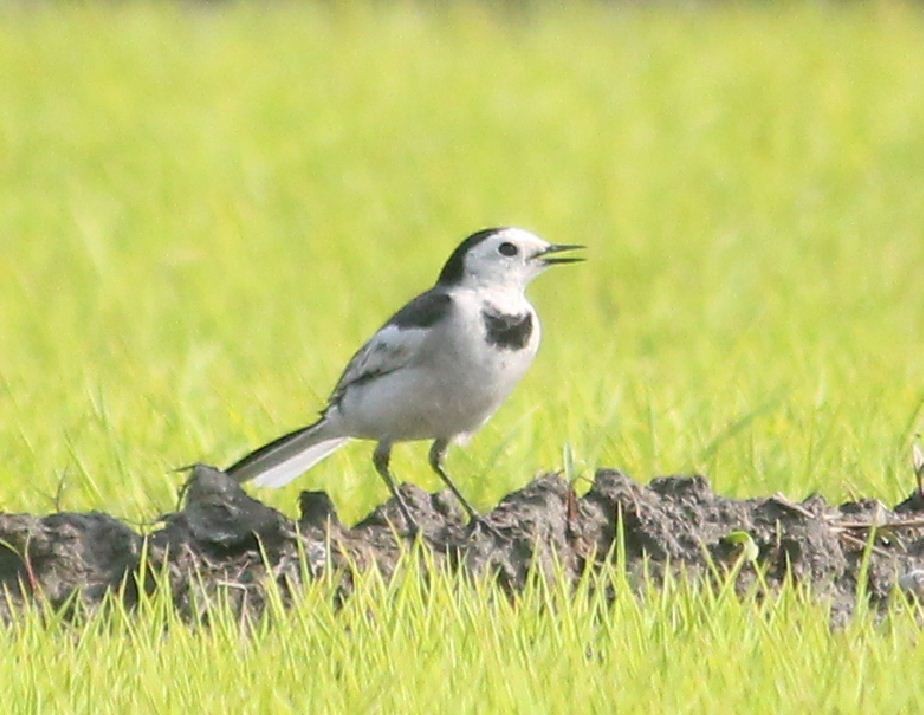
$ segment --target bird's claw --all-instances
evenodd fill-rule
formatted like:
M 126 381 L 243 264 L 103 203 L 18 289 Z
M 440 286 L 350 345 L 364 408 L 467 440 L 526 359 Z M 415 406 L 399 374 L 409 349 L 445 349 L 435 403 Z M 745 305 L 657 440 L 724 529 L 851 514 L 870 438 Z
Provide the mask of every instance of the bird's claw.
M 424 535 L 422 530 L 416 521 L 412 519 L 406 523 L 406 530 L 405 532 L 407 537 L 412 540 L 416 540 Z
M 509 538 L 503 534 L 491 524 L 483 517 L 475 515 L 470 520 L 467 529 L 467 535 L 469 539 L 474 538 L 477 533 L 481 532 L 489 534 L 497 540 L 502 541 L 509 541 Z
M 424 534 L 416 520 L 405 505 L 401 504 L 400 507 L 401 514 L 405 523 L 405 536 L 412 540 L 415 540 Z

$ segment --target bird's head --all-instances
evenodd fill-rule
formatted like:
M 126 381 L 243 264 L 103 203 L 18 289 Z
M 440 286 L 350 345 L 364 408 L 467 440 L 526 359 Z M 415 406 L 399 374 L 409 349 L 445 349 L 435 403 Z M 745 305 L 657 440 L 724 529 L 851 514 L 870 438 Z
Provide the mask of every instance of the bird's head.
M 450 256 L 443 268 L 437 281 L 439 285 L 460 285 L 523 288 L 533 279 L 550 266 L 577 262 L 584 259 L 577 257 L 564 257 L 557 254 L 584 247 L 572 244 L 552 244 L 521 228 L 510 227 L 484 229 L 472 234 L 460 243 Z

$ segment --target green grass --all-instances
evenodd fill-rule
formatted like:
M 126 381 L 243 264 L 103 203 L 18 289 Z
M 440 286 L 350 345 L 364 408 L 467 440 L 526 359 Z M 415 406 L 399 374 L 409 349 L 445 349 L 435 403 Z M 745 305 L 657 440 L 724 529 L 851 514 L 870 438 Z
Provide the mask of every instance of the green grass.
M 546 712 L 767 712 L 917 712 L 921 692 L 913 685 L 924 663 L 914 611 L 897 612 L 879 627 L 864 617 L 835 632 L 828 628 L 827 612 L 792 589 L 759 605 L 740 601 L 730 593 L 710 594 L 676 584 L 663 592 L 648 591 L 636 600 L 619 574 L 611 574 L 621 595 L 611 604 L 584 582 L 575 596 L 558 586 L 533 586 L 514 604 L 482 586 L 459 587 L 454 577 L 438 577 L 424 590 L 418 577 L 401 578 L 390 586 L 367 577 L 342 612 L 332 609 L 328 583 L 314 583 L 289 612 L 276 609 L 258 623 L 244 627 L 220 609 L 211 627 L 194 629 L 178 622 L 159 597 L 142 605 L 141 614 L 119 612 L 73 628 L 33 614 L 0 636 L 0 676 L 16 712 L 333 712 L 493 712 L 532 714 Z
M 484 225 L 521 223 L 556 241 L 589 243 L 592 262 L 544 276 L 531 290 L 545 325 L 539 360 L 519 390 L 471 444 L 449 456 L 460 486 L 483 508 L 560 460 L 566 442 L 586 475 L 597 465 L 619 466 L 638 477 L 699 470 L 725 493 L 861 494 L 895 502 L 911 488 L 908 439 L 924 425 L 924 19 L 920 10 L 887 1 L 863 6 L 523 8 L 494 13 L 474 4 L 426 12 L 412 5 L 340 8 L 168 5 L 3 7 L 0 17 L 0 510 L 49 510 L 62 478 L 61 505 L 145 520 L 172 505 L 179 479 L 169 469 L 198 459 L 224 465 L 260 442 L 312 419 L 349 355 L 389 311 L 432 281 L 447 251 L 465 234 Z M 322 609 L 317 595 L 255 637 L 242 637 L 227 618 L 209 633 L 164 626 L 155 616 L 95 621 L 82 632 L 28 620 L 4 633 L 0 676 L 22 711 L 119 709 L 133 697 L 148 710 L 326 708 L 566 710 L 571 707 L 710 711 L 913 710 L 921 658 L 909 620 L 897 629 L 860 622 L 844 633 L 829 634 L 825 614 L 787 593 L 780 606 L 701 602 L 695 595 L 673 594 L 642 608 L 626 597 L 594 619 L 581 599 L 552 611 L 487 604 L 463 588 L 458 611 L 444 609 L 456 591 L 448 586 L 430 600 L 373 599 L 346 622 Z M 356 443 L 284 490 L 259 496 L 291 514 L 299 488 L 326 489 L 346 519 L 358 518 L 386 496 L 363 445 Z M 435 489 L 420 444 L 396 451 L 395 469 L 404 478 Z

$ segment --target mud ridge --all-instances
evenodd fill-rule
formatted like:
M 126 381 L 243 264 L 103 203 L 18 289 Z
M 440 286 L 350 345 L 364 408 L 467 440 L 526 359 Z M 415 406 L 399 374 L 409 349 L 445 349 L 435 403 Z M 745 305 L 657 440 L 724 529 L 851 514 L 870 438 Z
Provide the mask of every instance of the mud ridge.
M 468 530 L 461 509 L 448 491 L 431 494 L 407 483 L 400 488 L 422 528 L 422 543 L 432 552 L 432 564 L 494 579 L 511 595 L 525 588 L 530 573 L 561 574 L 572 580 L 621 558 L 630 584 L 659 583 L 669 571 L 703 579 L 734 578 L 738 593 L 778 589 L 788 578 L 811 586 L 812 596 L 830 602 L 834 621 L 848 617 L 860 594 L 881 611 L 899 591 L 924 597 L 924 499 L 917 492 L 892 509 L 873 499 L 831 505 L 817 494 L 795 503 L 781 496 L 736 500 L 716 494 L 703 476 L 659 477 L 644 486 L 615 469 L 599 469 L 590 491 L 579 497 L 561 474 L 547 473 L 504 498 L 487 519 L 496 532 Z M 154 588 L 152 574 L 167 573 L 175 605 L 186 619 L 206 620 L 211 603 L 228 603 L 240 614 L 260 614 L 266 603 L 268 582 L 275 581 L 285 601 L 307 580 L 333 571 L 338 579 L 338 598 L 349 598 L 354 572 L 374 567 L 389 577 L 411 543 L 394 500 L 386 502 L 354 526 L 343 525 L 326 493 L 305 491 L 300 496 L 297 522 L 247 495 L 238 484 L 216 469 L 199 465 L 190 476 L 183 510 L 163 516 L 158 529 L 144 535 L 104 513 L 0 514 L 0 620 L 9 620 L 14 610 L 40 602 L 55 608 L 98 605 L 110 592 L 133 607 L 141 589 Z

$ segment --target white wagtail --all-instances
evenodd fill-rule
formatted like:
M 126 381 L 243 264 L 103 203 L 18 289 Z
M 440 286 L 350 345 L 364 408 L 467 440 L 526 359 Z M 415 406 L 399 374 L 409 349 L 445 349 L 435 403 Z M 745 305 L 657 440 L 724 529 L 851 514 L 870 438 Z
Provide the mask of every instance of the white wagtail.
M 395 441 L 433 440 L 428 463 L 459 500 L 471 519 L 472 529 L 484 524 L 477 513 L 463 497 L 443 467 L 448 446 L 471 435 L 497 410 L 532 363 L 541 337 L 536 311 L 523 294 L 528 283 L 551 265 L 572 263 L 583 259 L 555 255 L 582 246 L 552 244 L 521 228 L 488 228 L 466 237 L 450 255 L 433 287 L 411 300 L 388 320 L 350 360 L 316 422 L 289 433 L 248 454 L 225 471 L 239 482 L 254 480 L 258 486 L 279 487 L 289 482 L 352 439 L 375 440 L 373 464 L 396 500 L 410 532 L 418 529 L 389 469 L 390 453 Z

